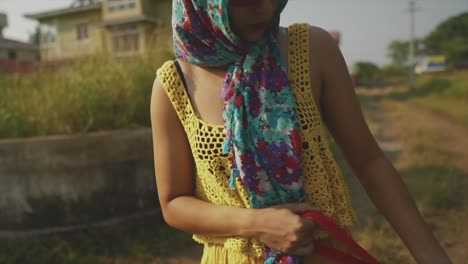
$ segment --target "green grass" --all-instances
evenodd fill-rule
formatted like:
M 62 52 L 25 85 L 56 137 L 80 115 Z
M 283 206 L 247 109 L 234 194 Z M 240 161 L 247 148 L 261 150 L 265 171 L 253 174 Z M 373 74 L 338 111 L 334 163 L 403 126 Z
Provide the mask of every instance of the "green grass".
M 435 112 L 439 114 L 447 117 L 454 121 L 463 125 L 468 126 L 468 98 L 455 98 L 446 96 L 430 95 L 425 97 L 412 99 L 415 103 L 417 103 L 422 106 L 430 109 Z
M 165 224 L 160 217 L 147 217 L 147 218 L 102 228 L 63 234 L 50 235 L 24 239 L 6 240 L 0 240 L 0 264 L 81 264 L 112 263 L 108 260 L 120 258 L 147 259 L 156 256 L 165 256 L 173 254 L 179 250 L 194 245 L 190 234 L 174 230 Z
M 468 96 L 468 71 L 452 72 L 451 74 L 450 72 L 445 73 L 441 73 L 430 75 L 421 75 L 417 77 L 416 88 L 407 90 L 403 93 L 397 94 L 395 98 L 400 99 L 410 99 L 416 97 L 423 97 L 429 95 L 438 95 L 448 97 L 457 98 L 461 98 L 466 99 Z
M 463 173 L 449 166 L 425 165 L 427 166 L 416 166 L 406 171 L 402 171 L 402 177 L 409 188 L 414 198 L 418 201 L 419 207 L 428 210 L 448 210 L 460 207 L 463 200 L 463 192 L 462 187 Z
M 393 95 L 393 99 L 406 100 L 416 103 L 450 119 L 456 122 L 464 125 L 468 125 L 468 71 L 460 71 L 462 72 L 450 73 L 442 73 L 435 75 L 427 75 L 419 76 L 416 89 L 412 90 L 407 90 L 402 93 L 397 93 Z
M 444 143 L 445 137 L 435 124 L 423 126 L 425 120 L 411 120 L 405 116 L 405 112 L 419 110 L 415 104 L 424 106 L 455 122 L 463 123 L 464 116 L 468 111 L 464 103 L 468 95 L 468 71 L 454 74 L 446 74 L 434 76 L 422 76 L 418 81 L 417 89 L 409 91 L 396 86 L 393 90 L 372 91 L 362 90 L 359 98 L 362 104 L 365 116 L 373 132 L 378 135 L 384 129 L 397 129 L 401 131 L 397 139 L 404 148 L 391 156 L 400 174 L 429 225 L 441 243 L 455 260 L 463 259 L 464 249 L 467 245 L 458 237 L 462 230 L 462 220 L 466 212 L 463 208 L 464 195 L 463 184 L 466 175 L 456 167 L 460 157 L 453 155 Z M 410 254 L 390 225 L 377 211 L 365 196 L 357 181 L 347 175 L 348 182 L 355 207 L 361 219 L 361 223 L 355 230 L 355 237 L 364 247 L 368 249 L 384 263 L 414 263 Z M 390 112 L 394 119 L 399 117 L 398 126 L 394 127 L 389 123 L 383 123 L 397 120 L 381 118 L 380 112 Z M 350 174 L 349 170 L 345 169 L 345 174 Z
M 102 56 L 89 57 L 53 70 L 44 68 L 30 75 L 24 76 L 0 76 L 0 138 L 7 138 L 93 132 L 93 131 L 150 126 L 149 106 L 152 84 L 154 80 L 157 67 L 172 56 L 167 44 L 162 47 L 142 56 L 122 59 L 114 59 Z

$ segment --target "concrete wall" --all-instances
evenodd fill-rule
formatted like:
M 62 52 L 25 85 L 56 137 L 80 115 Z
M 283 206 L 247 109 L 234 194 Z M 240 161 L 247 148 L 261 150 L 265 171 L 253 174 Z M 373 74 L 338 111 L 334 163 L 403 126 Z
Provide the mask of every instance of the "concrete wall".
M 138 129 L 96 133 L 84 135 L 45 137 L 41 138 L 0 140 L 0 230 L 17 230 L 91 223 L 115 217 L 124 216 L 154 208 L 158 206 L 155 183 L 151 135 L 150 129 Z

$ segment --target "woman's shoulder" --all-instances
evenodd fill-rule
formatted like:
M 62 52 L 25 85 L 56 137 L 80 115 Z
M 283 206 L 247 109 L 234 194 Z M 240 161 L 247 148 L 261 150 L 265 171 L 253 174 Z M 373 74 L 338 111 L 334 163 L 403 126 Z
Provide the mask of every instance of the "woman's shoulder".
M 173 60 L 168 60 L 165 62 L 156 70 L 155 83 L 160 83 L 161 87 L 165 90 L 179 89 L 177 88 L 182 85 L 181 77 L 179 72 L 180 68 L 180 67 L 175 59 L 171 59 Z M 171 91 L 167 91 L 165 92 L 169 92 Z
M 157 123 L 165 123 L 167 127 L 178 127 L 185 118 L 183 109 L 185 104 L 184 98 L 180 96 L 181 87 L 181 83 L 177 78 L 176 71 L 173 60 L 169 60 L 162 65 L 157 71 L 157 73 L 153 83 L 150 102 L 150 110 L 152 122 Z
M 329 32 L 322 28 L 317 26 L 309 25 L 309 31 L 310 45 L 314 45 L 318 48 L 330 48 L 330 46 L 337 46 L 338 43 L 336 39 L 334 39 L 330 33 L 331 32 Z
M 326 56 L 325 51 L 336 48 L 338 43 L 336 39 L 334 39 L 330 33 L 326 30 L 319 26 L 308 24 L 310 23 L 295 23 L 286 27 L 282 27 L 282 29 L 286 30 L 290 33 L 292 32 L 298 34 L 303 34 L 308 35 L 308 42 L 309 46 L 310 56 L 314 58 L 319 58 L 316 56 Z M 292 34 L 288 34 L 290 38 Z M 298 37 L 303 39 L 303 36 Z M 306 44 L 306 42 L 303 43 Z
M 158 69 L 157 67 L 156 73 L 156 76 L 157 78 L 166 73 L 174 70 L 174 59 L 169 59 L 171 60 L 167 60 L 160 65 Z
M 308 42 L 304 42 L 300 44 L 306 45 L 308 44 L 309 55 L 311 63 L 316 63 L 316 67 L 319 71 L 323 71 L 324 64 L 330 56 L 334 56 L 338 47 L 338 43 L 336 39 L 326 30 L 319 26 L 313 25 L 306 23 L 296 23 L 288 26 L 288 31 L 294 30 L 303 32 L 300 34 L 307 34 Z
M 322 37 L 327 34 L 329 35 L 327 31 L 321 27 L 319 26 L 313 25 L 309 23 L 305 22 L 297 22 L 299 23 L 294 23 L 287 26 L 280 26 L 280 29 L 287 29 L 300 28 L 304 28 L 308 29 L 310 33 L 314 34 L 317 36 L 322 36 Z
M 299 30 L 303 31 L 305 34 L 306 30 L 309 37 L 309 42 L 310 44 L 326 46 L 331 45 L 335 45 L 338 43 L 337 42 L 328 31 L 319 26 L 312 25 L 308 23 L 295 23 L 285 27 L 281 27 L 288 30 L 289 31 L 294 30 L 298 31 Z

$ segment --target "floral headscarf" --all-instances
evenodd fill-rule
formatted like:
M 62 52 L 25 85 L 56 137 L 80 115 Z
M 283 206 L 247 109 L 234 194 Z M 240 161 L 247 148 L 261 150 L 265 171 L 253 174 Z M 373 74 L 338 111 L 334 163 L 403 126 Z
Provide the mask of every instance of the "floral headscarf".
M 279 46 L 273 35 L 279 26 L 279 17 L 288 0 L 278 0 L 278 9 L 263 39 L 253 43 L 244 41 L 231 30 L 228 12 L 228 0 L 174 0 L 172 21 L 175 53 L 177 58 L 195 65 L 206 66 L 228 66 L 221 95 L 225 102 L 223 112 L 224 124 L 227 136 L 223 148 L 223 154 L 233 153 L 230 181 L 230 187 L 235 190 L 235 181 L 238 177 L 248 192 L 252 208 L 262 208 L 279 204 L 304 201 L 306 197 L 303 187 L 303 179 L 301 171 L 301 145 L 299 121 L 297 116 L 295 98 L 288 79 L 284 61 L 280 54 Z M 301 258 L 287 255 L 281 252 L 265 247 L 266 263 L 300 263 Z

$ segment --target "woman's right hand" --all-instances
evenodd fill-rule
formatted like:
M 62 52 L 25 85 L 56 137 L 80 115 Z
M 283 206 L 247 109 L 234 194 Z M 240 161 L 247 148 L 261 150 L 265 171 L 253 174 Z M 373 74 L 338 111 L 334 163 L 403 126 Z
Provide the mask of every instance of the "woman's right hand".
M 305 256 L 313 253 L 314 247 L 314 242 L 313 233 L 317 227 L 315 223 L 300 216 L 303 213 L 310 211 L 320 211 L 320 209 L 307 203 L 292 203 L 288 204 L 278 205 L 266 208 L 259 209 L 256 219 L 257 233 L 256 231 L 254 237 L 271 248 L 284 252 L 291 255 Z

